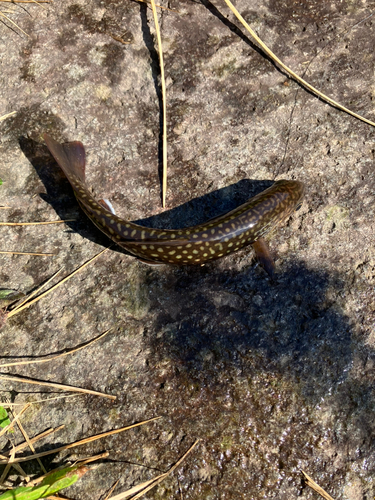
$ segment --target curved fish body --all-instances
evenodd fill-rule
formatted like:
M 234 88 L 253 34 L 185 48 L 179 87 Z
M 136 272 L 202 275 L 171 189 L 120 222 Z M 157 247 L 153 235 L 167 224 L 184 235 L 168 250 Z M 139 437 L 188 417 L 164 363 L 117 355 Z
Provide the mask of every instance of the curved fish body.
M 287 219 L 301 203 L 304 195 L 304 186 L 300 181 L 279 180 L 269 188 L 252 198 L 234 210 L 196 226 L 175 230 L 147 228 L 116 216 L 105 203 L 96 201 L 86 187 L 85 178 L 85 152 L 82 143 L 76 142 L 60 144 L 46 134 L 44 137 L 48 148 L 68 179 L 83 210 L 101 231 L 118 244 L 143 261 L 152 264 L 161 264 L 184 265 L 188 264 L 199 265 L 235 252 L 248 245 L 253 244 L 260 261 L 271 276 L 273 271 L 273 263 L 262 237 L 280 223 Z

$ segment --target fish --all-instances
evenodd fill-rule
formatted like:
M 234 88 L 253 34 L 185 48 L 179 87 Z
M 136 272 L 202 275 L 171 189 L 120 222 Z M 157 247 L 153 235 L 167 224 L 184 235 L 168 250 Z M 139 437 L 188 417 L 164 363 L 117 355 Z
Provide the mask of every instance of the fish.
M 97 201 L 88 190 L 85 180 L 85 149 L 80 141 L 69 142 L 61 144 L 45 133 L 44 139 L 49 150 L 69 181 L 81 208 L 96 226 L 117 244 L 145 263 L 152 265 L 168 264 L 175 265 L 201 265 L 237 251 L 248 245 L 252 245 L 261 264 L 269 275 L 273 276 L 275 266 L 263 236 L 286 220 L 297 209 L 301 206 L 304 196 L 304 184 L 296 180 L 278 180 L 272 186 L 251 198 L 243 204 L 227 213 L 221 215 L 202 224 L 181 229 L 160 229 L 144 227 L 117 216 L 109 203 L 104 200 Z

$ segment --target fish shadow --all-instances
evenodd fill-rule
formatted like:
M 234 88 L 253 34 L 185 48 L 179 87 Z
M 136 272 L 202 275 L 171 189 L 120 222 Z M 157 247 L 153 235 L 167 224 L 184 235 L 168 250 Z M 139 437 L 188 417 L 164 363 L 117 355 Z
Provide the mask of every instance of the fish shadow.
M 245 379 L 258 376 L 262 371 L 272 371 L 282 378 L 288 378 L 293 385 L 298 387 L 304 396 L 316 402 L 343 383 L 352 364 L 352 334 L 348 319 L 336 306 L 335 293 L 339 293 L 343 286 L 343 281 L 338 273 L 333 276 L 326 272 L 308 269 L 304 263 L 292 262 L 284 272 L 278 271 L 276 282 L 270 283 L 262 270 L 257 271 L 252 267 L 241 270 L 210 268 L 179 269 L 161 282 L 150 280 L 147 284 L 153 311 L 157 312 L 157 318 L 146 339 L 153 365 L 170 363 L 177 369 L 179 382 L 184 379 L 191 383 L 211 388 L 214 392 L 223 390 L 221 373 L 226 373 L 229 381 L 233 375 Z

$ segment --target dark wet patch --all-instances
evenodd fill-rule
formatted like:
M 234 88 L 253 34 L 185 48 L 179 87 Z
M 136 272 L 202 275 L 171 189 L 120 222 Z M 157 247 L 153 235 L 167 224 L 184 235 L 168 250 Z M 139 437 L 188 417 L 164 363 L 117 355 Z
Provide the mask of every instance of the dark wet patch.
M 17 141 L 21 137 L 27 137 L 37 142 L 33 143 L 34 152 L 34 156 L 40 156 L 37 152 L 39 147 L 37 143 L 42 139 L 42 134 L 53 131 L 54 135 L 58 137 L 64 128 L 64 125 L 60 119 L 52 113 L 42 109 L 42 103 L 40 102 L 27 107 L 21 107 L 14 116 L 10 117 L 2 126 L 3 134 L 9 136 L 10 140 Z
M 24 60 L 23 64 L 20 68 L 20 75 L 21 79 L 27 82 L 31 83 L 35 83 L 35 76 L 34 69 L 30 62 L 30 58 L 32 54 L 34 46 L 34 42 L 30 41 L 28 44 L 20 53 Z
M 106 55 L 103 61 L 103 65 L 107 71 L 107 75 L 110 80 L 112 85 L 119 83 L 121 79 L 123 64 L 121 64 L 123 60 L 123 48 L 117 44 L 113 43 L 109 43 L 104 45 L 100 50 Z
M 281 3 L 276 0 L 268 0 L 267 5 L 269 10 L 273 15 L 273 21 L 272 26 L 273 28 L 280 24 L 283 26 L 293 20 L 293 23 L 299 24 L 302 30 L 304 26 L 313 24 L 322 25 L 327 22 L 327 18 L 332 18 L 332 16 L 338 16 L 340 13 L 345 14 L 348 2 L 344 1 L 334 5 L 334 11 L 332 4 L 325 2 L 318 2 L 314 0 L 302 0 L 298 1 L 290 0 Z M 270 23 L 270 19 L 266 20 Z
M 90 33 L 97 33 L 106 34 L 112 37 L 117 37 L 123 40 L 123 42 L 132 43 L 134 38 L 131 32 L 121 27 L 116 19 L 116 12 L 111 7 L 116 6 L 115 2 L 106 2 L 106 11 L 100 20 L 96 19 L 85 9 L 80 4 L 75 4 L 68 6 L 65 16 L 67 20 L 81 25 L 84 29 Z M 120 16 L 118 15 L 117 19 L 123 17 L 129 7 L 124 5 Z

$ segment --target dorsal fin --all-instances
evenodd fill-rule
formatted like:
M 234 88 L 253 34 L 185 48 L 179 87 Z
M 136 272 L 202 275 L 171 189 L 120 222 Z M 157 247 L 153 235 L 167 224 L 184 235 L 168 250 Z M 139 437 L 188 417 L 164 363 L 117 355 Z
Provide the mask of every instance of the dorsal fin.
M 81 142 L 77 141 L 61 144 L 56 141 L 46 134 L 44 134 L 44 139 L 49 150 L 62 170 L 70 182 L 72 174 L 79 179 L 85 185 L 85 152 L 83 144 Z

